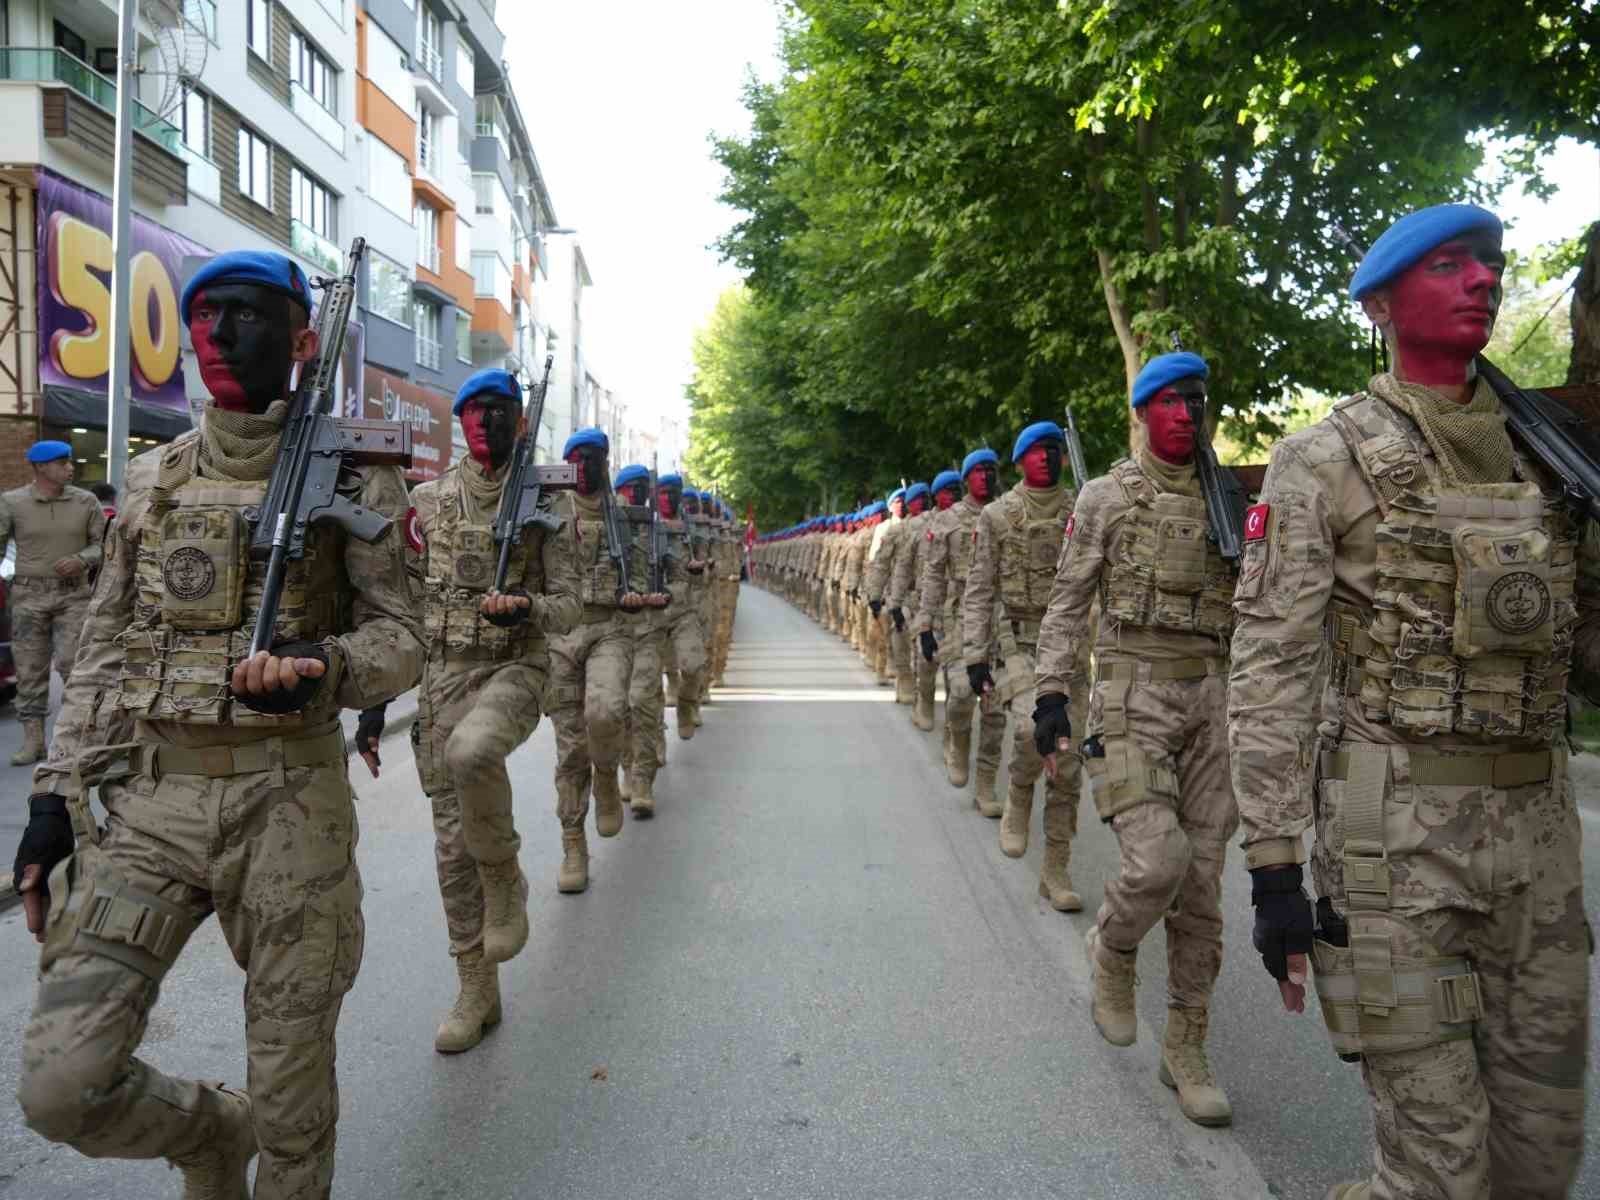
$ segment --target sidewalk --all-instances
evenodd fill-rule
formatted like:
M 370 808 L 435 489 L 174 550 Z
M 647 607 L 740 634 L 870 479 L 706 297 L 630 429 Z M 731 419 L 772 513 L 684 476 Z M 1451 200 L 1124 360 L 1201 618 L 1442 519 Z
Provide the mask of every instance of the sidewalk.
M 27 821 L 27 800 L 31 790 L 32 767 L 11 767 L 8 759 L 20 746 L 22 738 L 20 725 L 12 708 L 8 707 L 0 713 L 0 913 L 14 906 L 19 899 L 14 890 L 11 870 L 16 847 Z M 389 707 L 383 741 L 407 735 L 416 718 L 417 693 L 413 690 L 396 698 Z M 356 752 L 353 741 L 357 714 L 347 710 L 341 717 L 350 753 Z M 60 686 L 56 680 L 52 693 L 52 715 L 47 725 L 47 733 L 53 730 L 54 711 L 60 707 Z M 364 764 L 356 763 L 352 769 L 365 770 Z

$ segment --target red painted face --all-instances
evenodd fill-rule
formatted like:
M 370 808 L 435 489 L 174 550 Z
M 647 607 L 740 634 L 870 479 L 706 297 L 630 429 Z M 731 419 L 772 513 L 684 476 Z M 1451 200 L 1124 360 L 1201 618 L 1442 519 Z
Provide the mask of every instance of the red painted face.
M 927 504 L 926 497 L 920 494 L 909 502 L 909 514 L 914 516 L 919 514 L 926 510 Z
M 1409 380 L 1431 386 L 1454 386 L 1466 382 L 1470 361 L 1489 341 L 1502 297 L 1501 279 L 1506 261 L 1496 238 L 1482 232 L 1440 244 L 1389 284 L 1386 302 L 1379 297 L 1377 307 L 1386 308 L 1400 373 Z
M 1019 461 L 1026 486 L 1034 488 L 1053 488 L 1059 480 L 1061 471 L 1062 445 L 1052 438 L 1045 438 L 1028 449 Z
M 286 396 L 294 352 L 288 312 L 289 300 L 274 290 L 253 284 L 223 283 L 206 287 L 191 302 L 189 329 L 202 380 L 219 408 L 240 411 L 263 412 L 270 403 Z
M 1195 445 L 1195 428 L 1189 414 L 1186 396 L 1192 394 L 1204 397 L 1203 385 L 1199 379 L 1186 379 L 1163 388 L 1138 410 L 1140 419 L 1145 423 L 1149 448 L 1157 458 L 1174 465 L 1186 464 L 1192 459 Z
M 676 506 L 674 502 L 672 490 L 666 487 L 658 488 L 657 499 L 658 507 L 662 518 L 670 520 L 676 518 Z
M 969 493 L 980 503 L 987 503 L 994 495 L 997 479 L 994 465 L 990 463 L 981 463 L 971 469 L 966 478 Z
M 485 395 L 473 396 L 463 407 L 461 417 L 463 431 L 471 457 L 486 469 L 497 469 L 505 465 L 514 451 L 520 412 L 510 397 Z
M 952 507 L 958 497 L 955 488 L 947 487 L 935 494 L 935 500 L 938 510 L 943 511 Z

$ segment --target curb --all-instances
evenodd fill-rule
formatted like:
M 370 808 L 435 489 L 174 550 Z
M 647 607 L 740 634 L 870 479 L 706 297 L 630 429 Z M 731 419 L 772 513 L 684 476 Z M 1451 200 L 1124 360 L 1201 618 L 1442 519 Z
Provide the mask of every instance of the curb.
M 408 734 L 417 717 L 416 692 L 411 691 L 393 701 L 385 725 L 384 740 L 403 734 Z M 20 904 L 20 894 L 15 891 L 12 873 L 8 870 L 0 873 L 0 914 Z M 352 736 L 346 736 L 347 751 L 351 754 L 358 753 Z

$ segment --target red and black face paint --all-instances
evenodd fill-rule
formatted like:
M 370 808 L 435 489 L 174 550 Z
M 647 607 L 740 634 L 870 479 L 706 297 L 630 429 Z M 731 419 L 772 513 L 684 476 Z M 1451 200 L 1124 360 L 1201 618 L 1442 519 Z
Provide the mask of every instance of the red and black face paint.
M 1057 439 L 1050 437 L 1037 442 L 1025 452 L 1019 461 L 1026 485 L 1033 488 L 1048 488 L 1056 486 L 1061 476 L 1063 453 L 1063 444 Z
M 1194 452 L 1196 433 L 1189 406 L 1192 400 L 1204 412 L 1206 392 L 1204 383 L 1200 378 L 1192 377 L 1176 381 L 1157 392 L 1139 411 L 1145 425 L 1149 448 L 1156 457 L 1169 464 L 1182 465 L 1191 461 Z
M 949 509 L 959 498 L 959 489 L 953 486 L 948 486 L 935 493 L 935 502 L 940 512 Z
M 994 464 L 986 462 L 976 466 L 967 474 L 966 479 L 969 492 L 978 501 L 985 504 L 994 499 L 997 491 L 997 472 Z
M 649 484 L 647 478 L 634 480 L 617 491 L 625 504 L 643 506 L 648 503 Z
M 657 493 L 657 502 L 662 517 L 669 520 L 676 519 L 680 505 L 681 497 L 681 492 L 677 489 L 670 486 L 660 486 Z
M 1406 379 L 1432 386 L 1459 385 L 1467 380 L 1470 361 L 1489 343 L 1501 301 L 1505 257 L 1498 238 L 1486 230 L 1457 237 L 1434 248 L 1396 277 L 1388 287 L 1388 320 L 1400 370 Z
M 254 284 L 225 282 L 208 286 L 191 303 L 189 328 L 202 380 L 219 407 L 239 411 L 261 412 L 287 394 L 291 370 L 295 327 L 291 322 L 291 305 L 298 316 L 301 311 L 286 295 L 274 289 Z
M 480 393 L 467 401 L 462 410 L 461 421 L 468 448 L 474 460 L 487 469 L 497 470 L 509 462 L 515 448 L 520 412 L 518 404 L 510 397 L 488 393 Z
M 594 495 L 604 486 L 608 485 L 610 476 L 607 467 L 607 450 L 599 445 L 587 444 L 576 448 L 566 456 L 566 461 L 578 467 L 577 491 L 582 495 Z

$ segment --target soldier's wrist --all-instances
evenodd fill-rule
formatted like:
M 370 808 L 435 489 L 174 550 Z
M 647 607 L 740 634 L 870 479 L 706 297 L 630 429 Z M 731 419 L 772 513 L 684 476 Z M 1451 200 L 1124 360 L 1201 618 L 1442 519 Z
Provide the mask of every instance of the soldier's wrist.
M 1252 871 L 1260 868 L 1280 866 L 1298 866 L 1305 863 L 1306 857 L 1303 845 L 1299 838 L 1268 838 L 1244 846 L 1246 865 Z

